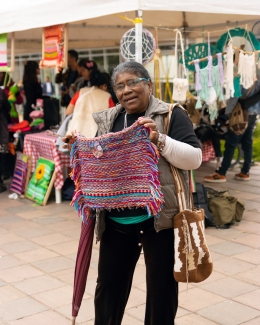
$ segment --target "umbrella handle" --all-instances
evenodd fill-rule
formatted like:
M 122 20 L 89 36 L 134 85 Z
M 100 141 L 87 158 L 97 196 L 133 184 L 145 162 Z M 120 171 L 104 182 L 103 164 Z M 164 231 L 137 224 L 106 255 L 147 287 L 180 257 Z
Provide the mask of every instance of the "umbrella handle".
M 75 325 L 76 323 L 76 317 L 72 317 L 72 325 Z

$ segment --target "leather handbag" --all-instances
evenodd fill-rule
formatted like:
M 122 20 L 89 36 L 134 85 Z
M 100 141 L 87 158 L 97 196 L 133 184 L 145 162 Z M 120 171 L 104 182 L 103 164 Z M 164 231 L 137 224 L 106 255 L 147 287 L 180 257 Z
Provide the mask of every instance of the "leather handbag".
M 184 185 L 181 177 L 177 168 L 171 165 L 170 166 L 175 185 L 176 195 L 178 205 L 179 213 L 173 217 L 174 233 L 174 277 L 177 282 L 196 283 L 203 281 L 209 277 L 213 269 L 213 265 L 209 250 L 206 242 L 204 220 L 204 209 L 195 209 L 191 190 L 189 191 L 190 207 L 186 207 L 186 202 L 185 198 Z M 178 106 L 186 112 L 183 107 L 178 104 L 169 105 L 169 114 L 165 117 L 164 126 L 166 135 L 168 134 L 170 119 L 171 121 L 171 113 L 175 106 Z M 191 177 L 191 172 L 189 176 L 189 180 Z

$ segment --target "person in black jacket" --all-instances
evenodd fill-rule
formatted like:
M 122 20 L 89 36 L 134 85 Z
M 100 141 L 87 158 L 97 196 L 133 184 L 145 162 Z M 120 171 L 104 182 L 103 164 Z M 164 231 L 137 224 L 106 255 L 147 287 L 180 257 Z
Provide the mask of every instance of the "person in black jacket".
M 63 68 L 61 67 L 55 77 L 55 83 L 59 83 L 58 84 L 62 83 L 61 88 L 61 105 L 65 107 L 69 105 L 71 98 L 69 94 L 69 90 L 71 85 L 74 84 L 74 83 L 79 76 L 78 71 L 78 62 L 77 64 L 78 59 L 78 55 L 77 51 L 73 50 L 69 50 L 68 53 L 68 67 L 69 67 L 63 74 Z
M 26 99 L 26 103 L 24 106 L 24 120 L 31 121 L 30 114 L 33 109 L 31 104 L 35 105 L 36 103 L 36 99 L 41 98 L 42 98 L 42 88 L 39 82 L 38 81 L 37 75 L 39 74 L 39 66 L 37 62 L 35 61 L 27 61 L 25 64 L 23 79 L 24 90 Z
M 4 167 L 4 163 L 6 155 L 9 151 L 8 149 L 9 135 L 8 130 L 7 117 L 9 114 L 10 109 L 10 105 L 8 101 L 5 93 L 3 89 L 0 88 L 0 193 L 7 190 L 6 186 L 3 184 L 2 175 L 3 177 Z

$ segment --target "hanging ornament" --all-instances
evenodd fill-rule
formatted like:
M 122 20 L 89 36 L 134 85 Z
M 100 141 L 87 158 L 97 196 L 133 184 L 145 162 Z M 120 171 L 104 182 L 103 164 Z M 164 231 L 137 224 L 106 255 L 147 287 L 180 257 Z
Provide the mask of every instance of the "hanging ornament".
M 120 49 L 121 55 L 125 61 L 135 61 L 135 28 L 132 28 L 123 35 L 120 42 Z M 142 61 L 143 65 L 144 65 L 150 62 L 153 58 L 155 53 L 156 47 L 156 42 L 154 38 L 152 33 L 145 29 L 143 29 L 142 32 Z

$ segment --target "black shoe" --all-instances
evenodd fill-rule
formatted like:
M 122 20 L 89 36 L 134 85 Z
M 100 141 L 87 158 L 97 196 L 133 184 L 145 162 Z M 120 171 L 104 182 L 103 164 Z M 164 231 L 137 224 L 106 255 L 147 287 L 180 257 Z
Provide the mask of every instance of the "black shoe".
M 6 191 L 7 189 L 7 187 L 2 183 L 0 183 L 0 193 Z

